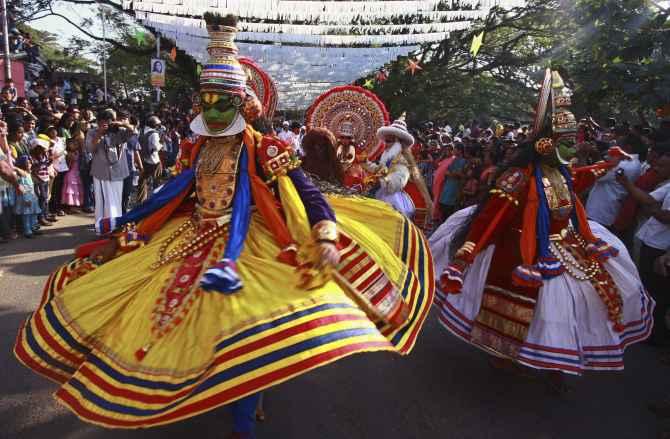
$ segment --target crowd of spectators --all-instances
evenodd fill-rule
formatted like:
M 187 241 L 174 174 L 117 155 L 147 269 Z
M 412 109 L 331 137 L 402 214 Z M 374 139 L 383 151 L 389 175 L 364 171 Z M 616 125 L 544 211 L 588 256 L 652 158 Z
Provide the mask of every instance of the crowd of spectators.
M 591 119 L 580 120 L 575 166 L 587 166 L 602 160 L 608 160 L 607 151 L 611 146 L 618 146 L 630 155 L 631 160 L 624 160 L 597 181 L 590 190 L 579 195 L 585 205 L 588 218 L 606 227 L 620 238 L 633 256 L 645 285 L 656 301 L 654 333 L 649 342 L 657 346 L 670 347 L 670 332 L 666 323 L 666 318 L 670 305 L 670 297 L 667 293 L 670 269 L 670 119 L 660 118 L 655 128 L 646 123 L 634 125 L 609 119 L 601 126 Z M 437 225 L 455 211 L 484 200 L 502 171 L 513 163 L 520 146 L 529 139 L 529 128 L 518 123 L 502 124 L 494 121 L 487 127 L 476 121 L 453 130 L 446 122 L 439 125 L 429 122 L 413 132 L 418 142 L 414 145 L 414 154 L 435 200 L 435 218 Z M 667 405 L 670 415 L 670 400 Z
M 50 76 L 48 68 L 26 69 L 25 90 L 19 90 L 12 80 L 5 81 L 0 91 L 0 190 L 2 213 L 0 220 L 0 243 L 21 237 L 32 238 L 41 234 L 62 216 L 79 212 L 96 214 L 96 220 L 109 212 L 117 216 L 124 212 L 135 202 L 144 199 L 175 162 L 182 139 L 189 134 L 188 127 L 191 108 L 165 104 L 152 108 L 137 99 L 121 99 L 110 93 L 106 96 L 99 83 L 82 81 L 76 78 L 60 79 Z M 104 189 L 115 189 L 106 195 Z

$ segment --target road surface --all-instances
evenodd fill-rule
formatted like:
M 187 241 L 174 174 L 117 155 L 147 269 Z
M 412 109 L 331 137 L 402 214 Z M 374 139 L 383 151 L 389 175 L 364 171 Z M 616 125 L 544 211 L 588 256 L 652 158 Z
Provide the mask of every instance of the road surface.
M 542 439 L 643 439 L 656 437 L 658 427 L 655 417 L 646 409 L 648 401 L 662 398 L 670 392 L 670 368 L 660 364 L 657 351 L 645 345 L 637 345 L 627 351 L 625 372 L 593 374 L 569 379 L 574 392 L 561 398 L 549 394 L 542 377 L 529 378 L 491 368 L 486 355 L 449 335 L 437 324 L 434 312 L 429 318 L 413 353 L 408 358 L 381 352 L 355 356 L 317 370 L 271 389 L 266 396 L 267 421 L 258 428 L 259 439 L 358 439 L 369 438 L 400 439 L 420 438 L 481 439 L 489 438 Z M 42 285 L 50 271 L 71 257 L 73 247 L 93 238 L 90 216 L 70 216 L 63 219 L 42 238 L 31 240 L 22 239 L 0 246 L 0 432 L 0 438 L 43 439 L 91 439 L 226 438 L 231 425 L 229 414 L 225 408 L 176 424 L 144 431 L 107 430 L 81 422 L 52 399 L 56 385 L 24 368 L 14 357 L 11 351 L 18 326 L 38 303 Z

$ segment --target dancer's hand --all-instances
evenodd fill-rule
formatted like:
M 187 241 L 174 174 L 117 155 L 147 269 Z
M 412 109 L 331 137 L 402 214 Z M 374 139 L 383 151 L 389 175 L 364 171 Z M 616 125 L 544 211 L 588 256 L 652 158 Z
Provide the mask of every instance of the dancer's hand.
M 118 244 L 115 238 L 108 241 L 109 242 L 96 248 L 93 251 L 90 256 L 91 260 L 96 263 L 100 265 L 105 263 L 114 258 L 118 250 Z
M 322 269 L 329 265 L 333 267 L 339 263 L 340 259 L 340 254 L 335 244 L 327 242 L 321 242 L 317 244 L 317 249 L 318 259 L 316 269 Z

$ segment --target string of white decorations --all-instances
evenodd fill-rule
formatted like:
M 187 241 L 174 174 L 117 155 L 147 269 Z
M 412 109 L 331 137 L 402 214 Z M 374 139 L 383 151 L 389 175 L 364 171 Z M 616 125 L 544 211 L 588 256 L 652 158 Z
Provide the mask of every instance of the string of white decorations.
M 354 20 L 361 20 L 369 22 L 388 19 L 392 16 L 417 15 L 424 19 L 434 21 L 449 20 L 450 13 L 456 11 L 467 16 L 472 12 L 472 19 L 477 19 L 477 11 L 487 11 L 494 6 L 500 6 L 507 9 L 523 5 L 525 0 L 462 0 L 453 2 L 437 1 L 305 1 L 271 0 L 153 0 L 151 1 L 127 2 L 127 6 L 139 11 L 143 11 L 186 16 L 201 16 L 208 11 L 217 11 L 234 14 L 245 20 L 270 20 L 284 22 L 312 22 L 322 24 L 350 24 Z M 452 3 L 450 8 L 438 9 L 439 5 Z
M 202 16 L 206 11 L 239 16 L 237 40 L 241 55 L 255 59 L 277 82 L 280 109 L 304 109 L 322 92 L 335 86 L 349 84 L 359 78 L 372 74 L 385 65 L 401 57 L 414 56 L 421 44 L 437 43 L 449 37 L 450 33 L 469 28 L 473 22 L 483 19 L 494 6 L 509 9 L 524 5 L 526 0 L 443 0 L 343 1 L 267 0 L 150 0 L 140 1 L 122 0 L 123 7 L 134 11 L 136 19 L 148 27 L 175 41 L 178 48 L 188 53 L 202 64 L 207 60 L 207 34 Z

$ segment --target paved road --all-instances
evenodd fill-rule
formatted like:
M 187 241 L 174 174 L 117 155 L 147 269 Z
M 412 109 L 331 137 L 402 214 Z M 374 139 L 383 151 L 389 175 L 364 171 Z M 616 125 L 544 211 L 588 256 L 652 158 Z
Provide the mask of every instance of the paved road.
M 404 358 L 385 353 L 359 355 L 315 371 L 272 389 L 266 396 L 267 422 L 259 427 L 258 437 L 268 439 L 458 438 L 573 439 L 643 439 L 656 437 L 656 420 L 645 408 L 649 400 L 661 398 L 670 390 L 670 369 L 658 363 L 656 351 L 646 346 L 634 346 L 627 354 L 626 372 L 590 375 L 570 380 L 575 391 L 562 399 L 549 395 L 541 378 L 530 379 L 492 369 L 485 355 L 448 335 L 436 323 L 432 314 L 412 355 Z M 14 358 L 11 350 L 18 325 L 38 303 L 41 287 L 51 269 L 69 259 L 73 247 L 92 238 L 87 217 L 67 217 L 41 239 L 16 241 L 0 247 L 0 438 L 43 439 L 90 439 L 225 438 L 230 426 L 229 415 L 224 408 L 178 424 L 145 431 L 105 430 L 81 422 L 50 398 L 56 385 L 26 370 Z

